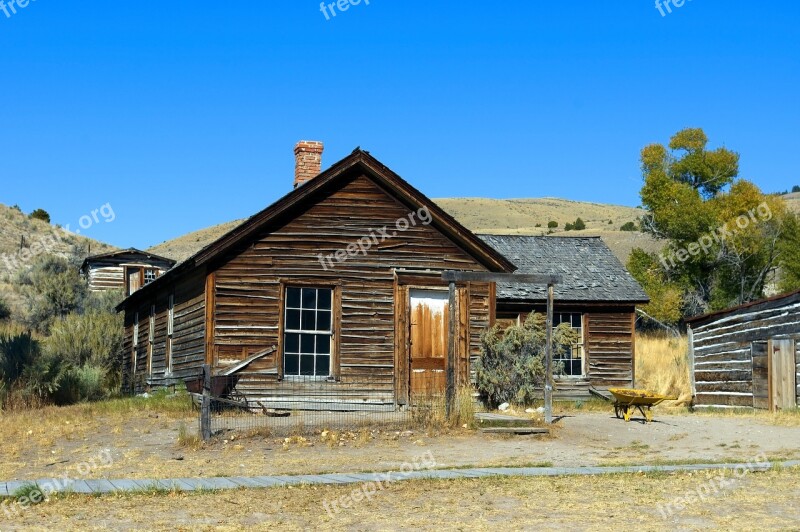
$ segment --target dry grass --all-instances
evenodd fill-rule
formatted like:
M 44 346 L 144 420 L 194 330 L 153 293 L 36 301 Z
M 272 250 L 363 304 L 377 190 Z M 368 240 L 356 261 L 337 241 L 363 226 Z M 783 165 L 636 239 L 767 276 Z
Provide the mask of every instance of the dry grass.
M 133 493 L 99 498 L 73 495 L 28 510 L 14 523 L 21 527 L 39 529 L 95 529 L 206 530 L 274 529 L 289 530 L 398 530 L 445 529 L 449 530 L 598 529 L 630 528 L 641 530 L 689 529 L 789 529 L 798 527 L 796 509 L 800 503 L 796 481 L 797 469 L 750 474 L 734 487 L 693 504 L 665 519 L 659 511 L 659 504 L 664 505 L 708 483 L 713 473 L 694 473 L 542 478 L 493 478 L 444 481 L 417 481 L 388 484 L 385 489 L 338 512 L 326 512 L 323 505 L 352 494 L 356 486 L 304 486 L 256 491 L 246 490 L 190 494 L 174 492 Z
M 636 342 L 636 387 L 665 395 L 678 397 L 677 405 L 688 405 L 691 401 L 690 369 L 688 359 L 688 341 L 686 337 L 679 338 L 656 335 L 637 335 Z

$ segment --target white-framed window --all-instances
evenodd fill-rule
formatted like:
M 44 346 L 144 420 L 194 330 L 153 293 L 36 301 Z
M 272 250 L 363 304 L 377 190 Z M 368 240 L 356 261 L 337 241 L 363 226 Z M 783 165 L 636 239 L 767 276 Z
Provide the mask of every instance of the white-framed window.
M 315 377 L 326 378 L 331 375 L 331 357 L 333 341 L 333 288 L 286 287 L 285 303 L 283 349 L 284 377 Z
M 585 361 L 583 323 L 583 315 L 579 313 L 556 312 L 554 315 L 553 328 L 557 327 L 563 323 L 568 324 L 576 333 L 577 337 L 577 341 L 562 354 L 554 354 L 554 363 L 562 363 L 563 375 L 570 377 L 580 377 L 585 375 Z
M 158 270 L 153 268 L 145 268 L 143 274 L 144 285 L 148 285 L 157 279 L 158 275 Z
M 174 326 L 174 295 L 170 294 L 169 298 L 168 309 L 167 331 L 166 348 L 167 371 L 170 375 L 173 370 L 172 350 L 172 346 Z

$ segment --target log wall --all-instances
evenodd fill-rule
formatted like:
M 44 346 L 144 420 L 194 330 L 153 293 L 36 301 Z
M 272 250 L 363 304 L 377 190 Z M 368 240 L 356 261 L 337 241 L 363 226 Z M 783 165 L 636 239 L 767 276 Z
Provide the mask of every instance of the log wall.
M 744 308 L 691 326 L 692 332 L 693 365 L 695 388 L 695 405 L 702 407 L 747 407 L 766 408 L 769 402 L 764 389 L 768 378 L 766 364 L 767 353 L 764 344 L 772 338 L 794 338 L 800 341 L 800 298 L 795 297 L 783 302 L 773 302 Z M 800 386 L 796 394 L 800 402 Z M 753 343 L 762 343 L 754 348 Z M 800 375 L 800 365 L 796 371 Z

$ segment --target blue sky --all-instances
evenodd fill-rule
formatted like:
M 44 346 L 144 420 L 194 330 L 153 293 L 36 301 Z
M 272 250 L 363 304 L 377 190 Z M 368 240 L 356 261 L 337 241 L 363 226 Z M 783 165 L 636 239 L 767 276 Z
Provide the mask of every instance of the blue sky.
M 109 202 L 117 219 L 91 227 L 84 234 L 120 246 L 146 247 L 203 227 L 251 215 L 289 191 L 293 175 L 293 145 L 302 138 L 326 142 L 325 168 L 361 145 L 431 197 L 474 196 L 509 198 L 552 196 L 636 206 L 640 184 L 638 152 L 646 143 L 663 142 L 684 126 L 704 127 L 714 146 L 723 144 L 742 153 L 741 174 L 771 192 L 800 184 L 800 4 L 795 1 L 692 0 L 663 17 L 651 1 L 508 0 L 503 2 L 370 0 L 326 20 L 316 0 L 211 2 L 207 1 L 133 2 L 36 0 L 7 18 L 0 10 L 0 203 L 47 209 L 56 223 L 76 225 L 80 217 Z

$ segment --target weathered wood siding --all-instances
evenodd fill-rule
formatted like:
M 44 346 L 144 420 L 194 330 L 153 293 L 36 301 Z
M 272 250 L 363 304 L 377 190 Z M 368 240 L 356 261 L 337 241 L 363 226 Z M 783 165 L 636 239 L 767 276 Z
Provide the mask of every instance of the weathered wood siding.
M 157 292 L 155 299 L 142 300 L 135 308 L 127 309 L 125 315 L 125 336 L 123 346 L 123 389 L 139 393 L 150 387 L 162 385 L 198 375 L 205 359 L 204 338 L 205 303 L 203 277 L 195 275 L 182 281 L 173 287 Z M 173 374 L 168 374 L 167 347 L 167 331 L 169 296 L 174 293 L 174 325 L 172 339 Z M 133 372 L 134 351 L 133 345 L 134 317 L 137 310 L 139 315 L 138 349 L 136 351 L 136 368 Z M 149 343 L 150 310 L 155 303 L 154 332 L 152 350 Z M 148 359 L 149 352 L 152 356 L 152 365 Z
M 714 406 L 725 407 L 763 407 L 767 402 L 763 396 L 766 357 L 757 356 L 755 361 L 751 350 L 754 342 L 766 342 L 772 338 L 800 338 L 800 302 L 796 297 L 783 304 L 765 304 L 736 311 L 713 320 L 692 326 L 694 358 L 695 404 L 702 407 Z M 756 373 L 758 397 L 754 397 L 754 365 Z
M 117 258 L 112 258 L 94 261 L 88 264 L 86 268 L 85 275 L 90 291 L 120 290 L 124 290 L 126 285 L 124 276 L 125 266 L 157 269 L 159 277 L 169 270 L 170 265 L 161 261 L 147 262 L 134 261 L 123 257 Z
M 586 316 L 585 344 L 588 362 L 587 376 L 591 384 L 597 388 L 620 387 L 631 386 L 633 382 L 634 340 L 634 329 L 633 310 L 625 312 L 604 311 L 600 312 L 589 312 Z
M 366 254 L 359 254 L 340 263 L 324 264 L 324 257 L 342 250 L 386 226 L 391 234 L 398 219 L 408 219 L 412 210 L 401 204 L 365 177 L 357 177 L 340 189 L 320 195 L 306 211 L 297 213 L 282 225 L 266 228 L 257 240 L 214 269 L 215 306 L 213 340 L 214 359 L 221 368 L 272 346 L 280 347 L 282 285 L 335 288 L 340 301 L 340 322 L 334 357 L 339 363 L 334 369 L 342 382 L 362 384 L 348 387 L 348 397 L 358 401 L 394 402 L 395 356 L 395 269 L 452 269 L 486 271 L 476 261 L 433 228 L 420 222 L 371 248 Z M 275 396 L 275 388 L 293 388 L 296 384 L 279 382 L 280 348 L 277 354 L 254 362 L 247 371 L 260 373 L 260 378 L 248 384 L 246 378 L 242 385 L 252 395 Z M 472 285 L 470 295 L 470 354 L 478 356 L 480 331 L 489 323 L 490 310 L 489 285 Z M 272 387 L 263 375 L 273 375 Z

